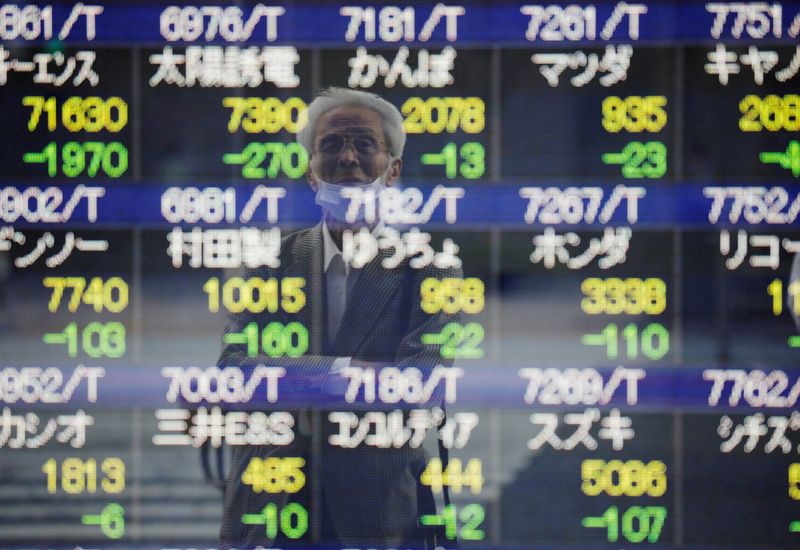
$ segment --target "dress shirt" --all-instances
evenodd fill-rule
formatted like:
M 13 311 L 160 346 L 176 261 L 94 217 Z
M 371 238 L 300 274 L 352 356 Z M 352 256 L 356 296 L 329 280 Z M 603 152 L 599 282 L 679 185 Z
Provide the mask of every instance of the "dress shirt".
M 355 283 L 358 273 L 344 261 L 342 253 L 337 246 L 332 237 L 326 223 L 323 220 L 323 254 L 327 299 L 327 314 L 328 343 L 334 342 L 346 310 L 347 300 Z M 350 366 L 351 357 L 339 357 L 334 362 L 331 369 L 331 374 L 336 374 L 342 369 Z
M 332 237 L 324 219 L 322 224 L 323 246 L 323 266 L 325 277 L 327 297 L 328 323 L 328 343 L 334 343 L 346 310 L 347 302 L 351 296 L 361 270 L 352 267 L 345 261 L 341 252 Z M 331 366 L 330 374 L 338 374 L 343 368 L 351 366 L 352 357 L 338 357 Z M 384 225 L 380 220 L 377 225 L 370 231 L 376 239 Z M 326 380 L 326 388 L 330 385 L 331 377 Z

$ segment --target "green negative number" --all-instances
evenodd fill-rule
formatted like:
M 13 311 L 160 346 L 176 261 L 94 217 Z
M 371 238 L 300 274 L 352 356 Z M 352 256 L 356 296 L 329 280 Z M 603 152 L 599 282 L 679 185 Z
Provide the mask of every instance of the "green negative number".
M 621 334 L 626 355 L 628 359 L 637 359 L 640 351 L 649 360 L 657 361 L 663 358 L 669 351 L 670 344 L 669 331 L 661 323 L 650 323 L 640 331 L 636 324 L 630 323 L 622 329 Z M 620 355 L 619 344 L 620 333 L 618 327 L 614 322 L 605 327 L 600 334 L 606 347 L 608 359 L 615 359 Z
M 631 179 L 639 179 L 644 178 L 655 179 L 665 176 L 667 169 L 667 149 L 665 144 L 659 141 L 641 142 L 629 142 L 620 153 L 606 153 L 602 155 L 602 161 L 606 164 L 621 164 L 623 177 Z
M 120 177 L 128 170 L 128 152 L 125 146 L 119 142 L 86 142 L 82 143 L 71 141 L 64 144 L 61 150 L 61 167 L 63 174 L 67 177 L 77 177 L 84 174 L 89 177 L 94 177 L 101 173 L 113 178 Z M 46 164 L 48 176 L 55 177 L 58 173 L 58 148 L 55 142 L 49 142 L 41 152 L 29 152 L 23 154 L 23 162 L 27 164 Z
M 449 359 L 478 359 L 483 357 L 484 353 L 480 346 L 485 336 L 484 327 L 479 323 L 473 322 L 462 325 L 456 322 L 452 322 L 445 325 L 439 333 L 427 334 L 422 335 L 421 342 L 426 345 L 440 345 L 440 353 L 442 357 Z
M 126 352 L 126 328 L 121 322 L 110 322 L 106 323 L 96 322 L 91 322 L 84 327 L 80 334 L 80 343 L 84 353 L 93 358 L 107 357 L 112 358 L 121 358 Z M 43 341 L 48 344 L 66 344 L 69 357 L 77 357 L 78 352 L 79 332 L 77 322 L 70 322 L 61 333 L 48 333 L 43 336 Z
M 581 526 L 589 528 L 605 528 L 607 540 L 611 542 L 618 542 L 620 530 L 623 536 L 628 542 L 637 543 L 647 540 L 650 544 L 658 542 L 667 516 L 667 509 L 663 506 L 632 506 L 623 513 L 620 521 L 618 506 L 611 506 L 599 517 L 583 517 Z
M 454 504 L 445 505 L 441 515 L 434 514 L 421 516 L 419 520 L 422 525 L 429 526 L 443 526 L 445 537 L 450 540 L 458 538 L 462 540 L 482 540 L 486 537 L 484 531 L 480 528 L 485 518 L 485 511 L 482 505 L 475 503 L 464 506 L 459 512 Z
M 307 351 L 309 344 L 309 332 L 301 322 L 291 322 L 285 325 L 278 322 L 271 322 L 259 332 L 258 324 L 254 321 L 246 325 L 241 333 L 226 333 L 223 337 L 224 344 L 236 344 L 245 345 L 248 356 L 253 357 L 257 356 L 260 349 L 270 357 L 300 357 Z
M 448 142 L 439 153 L 426 153 L 421 156 L 421 164 L 426 165 L 435 165 L 444 166 L 447 179 L 455 179 L 460 171 L 461 176 L 468 179 L 476 179 L 482 177 L 485 171 L 485 148 L 480 142 L 465 142 L 459 149 L 454 142 Z
M 288 538 L 293 540 L 298 539 L 304 535 L 308 529 L 308 512 L 300 503 L 289 503 L 278 512 L 277 504 L 273 503 L 268 503 L 259 514 L 244 514 L 242 517 L 242 522 L 247 525 L 264 525 L 265 533 L 269 538 L 273 539 L 277 536 L 279 528 L 282 533 Z
M 308 164 L 308 153 L 300 144 L 295 142 L 291 143 L 271 142 L 259 143 L 255 142 L 247 144 L 241 153 L 227 153 L 222 156 L 224 164 L 242 165 L 242 177 L 250 179 L 277 178 L 281 172 L 290 178 L 296 179 L 301 177 L 305 174 Z M 266 168 L 261 165 L 269 158 Z

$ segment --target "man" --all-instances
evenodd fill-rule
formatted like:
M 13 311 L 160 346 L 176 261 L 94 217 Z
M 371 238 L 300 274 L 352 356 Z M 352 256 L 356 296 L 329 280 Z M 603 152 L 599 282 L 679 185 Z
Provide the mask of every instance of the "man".
M 427 277 L 460 277 L 458 270 L 412 269 L 407 260 L 395 269 L 385 269 L 381 262 L 388 255 L 382 252 L 360 270 L 350 267 L 342 256 L 344 232 L 367 228 L 375 233 L 383 222 L 347 221 L 348 200 L 340 192 L 345 187 L 361 186 L 378 191 L 395 183 L 400 178 L 405 137 L 402 117 L 396 108 L 375 94 L 331 87 L 309 105 L 307 126 L 298 135 L 298 140 L 311 153 L 307 177 L 323 215 L 320 225 L 289 235 L 282 244 L 280 269 L 251 273 L 262 278 L 304 277 L 307 302 L 297 313 L 241 314 L 231 316 L 225 332 L 239 333 L 252 321 L 261 329 L 269 323 L 300 321 L 309 331 L 309 353 L 296 359 L 248 355 L 243 345 L 226 345 L 219 362 L 220 366 L 253 367 L 260 364 L 286 367 L 292 373 L 301 373 L 305 390 L 322 399 L 344 395 L 344 385 L 340 370 L 346 367 L 414 367 L 425 369 L 444 363 L 438 345 L 422 345 L 422 334 L 438 332 L 455 317 L 443 314 L 427 315 L 420 308 L 420 283 Z M 278 512 L 291 503 L 302 504 L 311 516 L 309 533 L 297 542 L 303 547 L 318 543 L 325 547 L 422 547 L 429 543 L 418 521 L 421 514 L 432 513 L 433 499 L 429 489 L 418 482 L 428 458 L 422 448 L 378 448 L 362 445 L 350 449 L 329 444 L 339 426 L 329 420 L 327 412 L 295 411 L 294 440 L 287 446 L 235 447 L 226 489 L 221 541 L 225 547 L 291 546 L 293 542 L 280 528 L 269 533 L 264 525 L 244 524 L 242 514 L 257 514 L 270 503 Z M 258 493 L 242 482 L 242 476 L 253 457 L 303 457 L 306 485 L 298 493 Z

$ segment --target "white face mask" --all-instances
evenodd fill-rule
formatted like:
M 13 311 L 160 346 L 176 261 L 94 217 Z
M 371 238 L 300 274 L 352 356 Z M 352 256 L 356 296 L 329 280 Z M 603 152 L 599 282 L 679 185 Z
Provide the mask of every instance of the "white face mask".
M 350 199 L 342 196 L 341 190 L 347 187 L 361 189 L 362 192 L 372 189 L 377 197 L 381 189 L 385 188 L 386 178 L 391 167 L 392 158 L 390 158 L 389 164 L 385 172 L 370 183 L 355 185 L 343 185 L 330 183 L 323 180 L 312 170 L 312 173 L 317 181 L 317 189 L 315 199 L 316 204 L 320 206 L 331 214 L 336 220 L 347 223 L 356 223 L 365 221 L 365 208 L 362 202 L 355 219 L 351 222 L 346 219 L 346 215 L 349 208 Z

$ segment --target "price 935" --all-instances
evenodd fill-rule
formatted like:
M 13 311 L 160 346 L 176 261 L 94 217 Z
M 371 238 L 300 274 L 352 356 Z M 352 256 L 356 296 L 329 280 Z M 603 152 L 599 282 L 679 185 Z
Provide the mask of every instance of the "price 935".
M 623 98 L 616 96 L 609 96 L 602 101 L 602 125 L 605 130 L 612 133 L 623 131 L 636 133 L 645 131 L 650 132 L 657 132 L 663 129 L 667 122 L 667 114 L 664 108 L 668 102 L 665 96 L 630 96 Z

